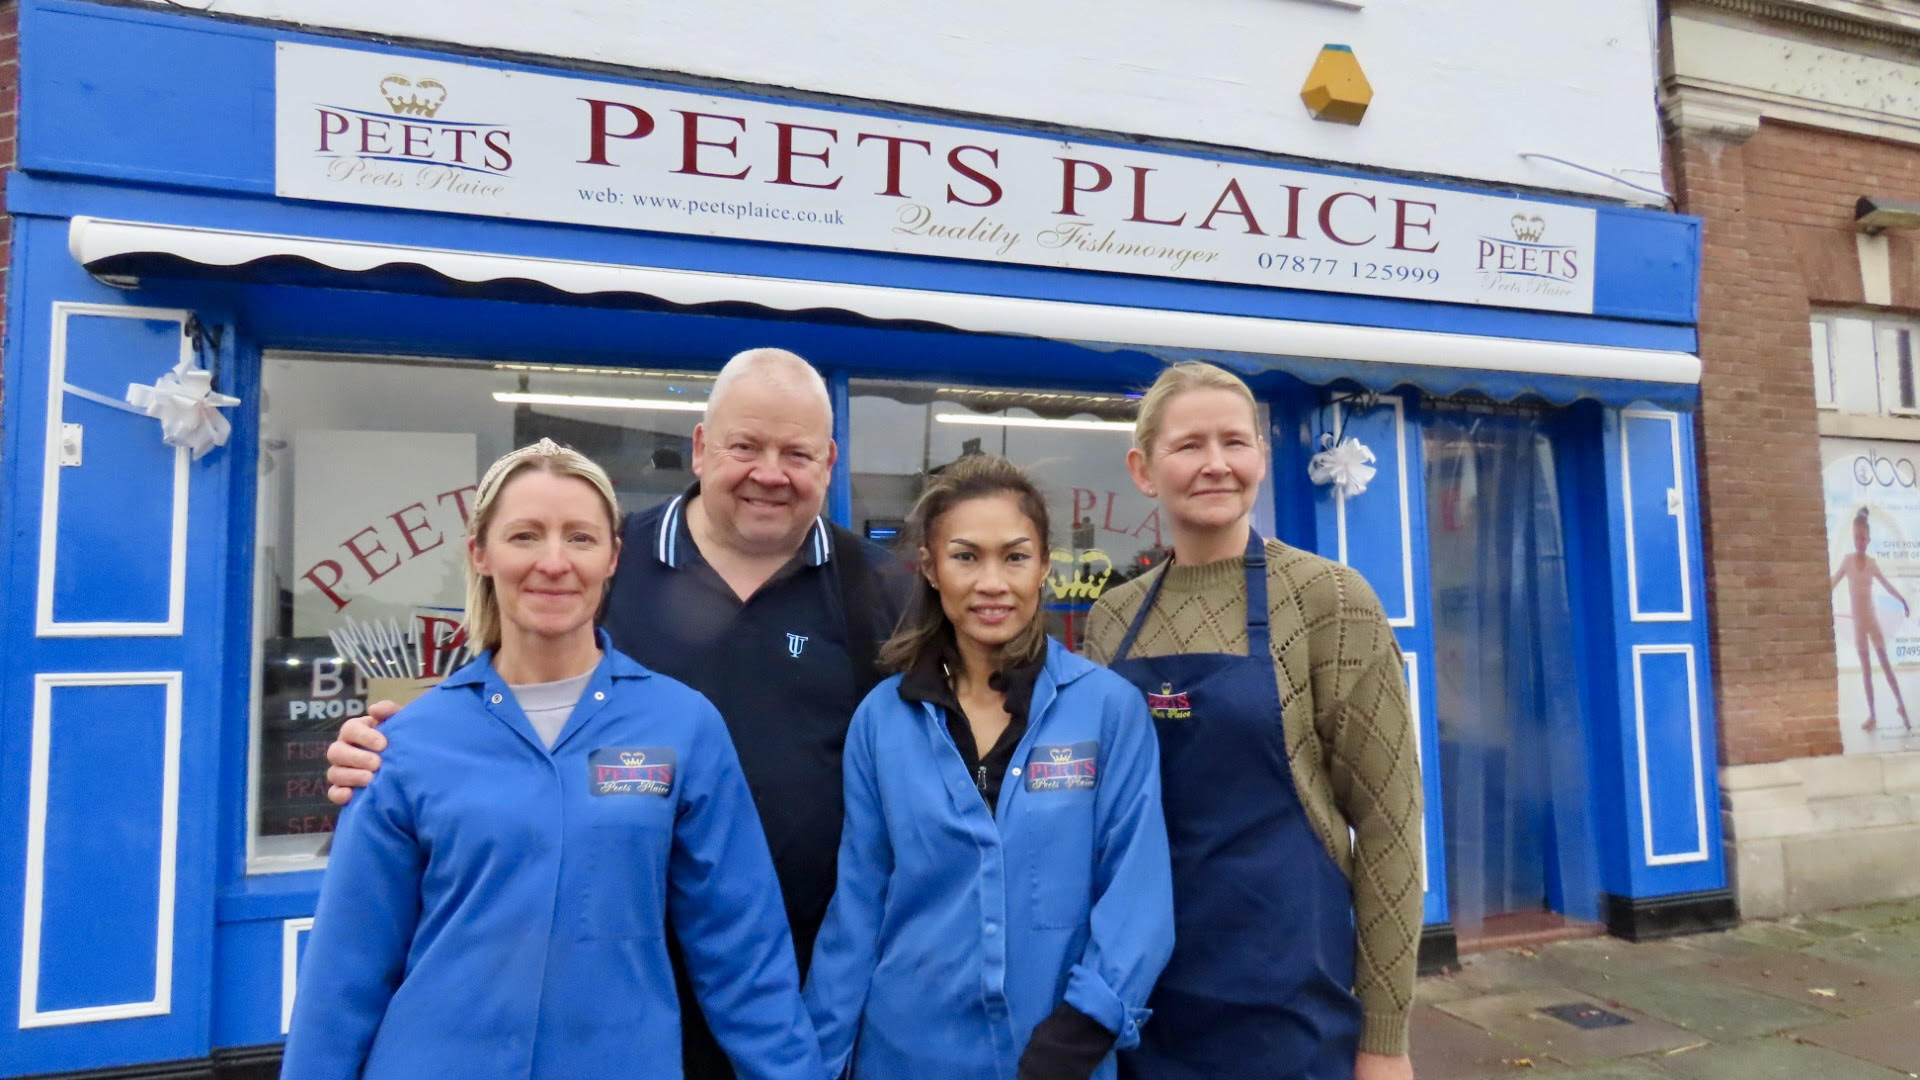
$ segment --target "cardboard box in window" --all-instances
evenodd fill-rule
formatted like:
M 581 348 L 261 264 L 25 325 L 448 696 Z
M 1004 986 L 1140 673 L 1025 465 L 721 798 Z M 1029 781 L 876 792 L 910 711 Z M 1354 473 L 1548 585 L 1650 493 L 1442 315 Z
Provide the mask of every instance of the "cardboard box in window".
M 368 703 L 389 700 L 403 707 L 416 699 L 442 681 L 442 677 L 424 678 L 371 678 L 367 680 L 367 699 Z

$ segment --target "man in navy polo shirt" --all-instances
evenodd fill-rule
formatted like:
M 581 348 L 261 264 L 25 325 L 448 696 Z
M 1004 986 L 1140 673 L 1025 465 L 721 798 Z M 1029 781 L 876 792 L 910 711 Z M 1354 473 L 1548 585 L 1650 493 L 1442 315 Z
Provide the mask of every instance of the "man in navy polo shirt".
M 824 381 L 802 358 L 780 349 L 754 349 L 737 355 L 720 371 L 693 439 L 695 485 L 663 506 L 630 516 L 624 525 L 622 551 L 603 619 L 616 649 L 706 694 L 725 719 L 755 800 L 779 878 L 803 975 L 834 887 L 842 814 L 841 751 L 855 706 L 881 677 L 874 656 L 903 609 L 912 575 L 884 551 L 820 516 L 835 459 L 831 406 Z M 386 741 L 373 728 L 398 709 L 383 701 L 347 724 L 328 752 L 330 797 L 341 803 L 370 780 Z M 723 1080 L 733 1075 L 681 977 L 686 1076 L 691 1080 Z

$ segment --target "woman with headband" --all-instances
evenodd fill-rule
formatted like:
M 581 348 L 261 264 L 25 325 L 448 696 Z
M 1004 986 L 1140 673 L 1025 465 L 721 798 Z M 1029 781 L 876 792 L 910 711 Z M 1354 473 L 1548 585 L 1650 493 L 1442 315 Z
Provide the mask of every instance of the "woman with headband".
M 721 717 L 704 697 L 614 651 L 593 623 L 619 554 L 617 501 L 606 473 L 589 459 L 544 439 L 497 460 L 480 481 L 468 524 L 467 631 L 482 654 L 388 722 L 397 733 L 371 786 L 341 814 L 300 981 L 281 1075 L 287 1080 L 345 1080 L 450 1076 L 568 1079 L 610 1073 L 678 1075 L 681 1058 L 680 1010 L 666 948 L 670 926 L 713 1031 L 743 1080 L 820 1080 L 824 1073 L 802 1002 L 781 896 L 757 815 Z

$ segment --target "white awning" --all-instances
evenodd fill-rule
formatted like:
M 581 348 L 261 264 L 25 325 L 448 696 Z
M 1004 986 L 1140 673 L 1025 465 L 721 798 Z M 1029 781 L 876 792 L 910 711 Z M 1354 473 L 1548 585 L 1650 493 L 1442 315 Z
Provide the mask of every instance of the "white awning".
M 782 312 L 835 309 L 875 319 L 930 322 L 966 331 L 1134 346 L 1315 358 L 1425 367 L 1697 385 L 1701 361 L 1690 353 L 1371 327 L 761 276 L 727 274 L 79 217 L 70 222 L 69 247 L 74 258 L 89 268 L 131 255 L 166 255 L 213 267 L 238 267 L 258 260 L 290 257 L 344 272 L 365 272 L 393 266 L 419 266 L 456 281 L 471 283 L 529 280 L 575 295 L 632 294 L 684 306 L 743 302 Z

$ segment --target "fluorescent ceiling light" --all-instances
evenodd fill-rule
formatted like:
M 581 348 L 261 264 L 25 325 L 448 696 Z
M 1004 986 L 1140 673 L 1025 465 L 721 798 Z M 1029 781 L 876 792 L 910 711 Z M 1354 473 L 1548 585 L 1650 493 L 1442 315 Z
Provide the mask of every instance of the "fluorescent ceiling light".
M 704 402 L 666 399 L 649 399 L 521 392 L 494 392 L 492 396 L 497 402 L 516 404 L 549 405 L 591 408 L 614 408 L 662 411 L 704 412 L 706 406 Z
M 1064 420 L 967 414 L 938 414 L 933 418 L 941 423 L 1009 427 L 1044 428 L 1075 430 L 1133 432 L 1134 426 L 1133 422 Z

